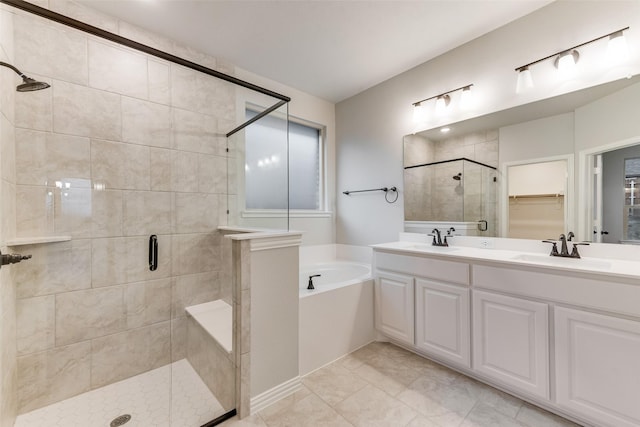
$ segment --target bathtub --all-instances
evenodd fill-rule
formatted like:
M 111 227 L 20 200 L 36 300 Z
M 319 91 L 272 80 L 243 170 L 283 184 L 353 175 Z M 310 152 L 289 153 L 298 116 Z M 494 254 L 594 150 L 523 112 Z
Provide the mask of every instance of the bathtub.
M 299 285 L 299 290 L 300 298 L 304 298 L 319 293 L 333 290 L 338 288 L 355 284 L 371 279 L 371 264 L 367 264 L 359 262 L 340 260 L 333 260 L 329 262 L 319 262 L 300 266 Z M 308 290 L 309 277 L 319 275 L 319 277 L 313 277 L 314 290 Z
M 345 245 L 320 245 L 316 246 L 301 246 L 300 251 L 299 300 L 299 368 L 301 376 L 320 368 L 374 340 L 375 336 L 373 314 L 373 281 L 371 277 L 371 248 Z M 315 290 L 307 290 L 309 275 L 321 274 L 313 280 Z

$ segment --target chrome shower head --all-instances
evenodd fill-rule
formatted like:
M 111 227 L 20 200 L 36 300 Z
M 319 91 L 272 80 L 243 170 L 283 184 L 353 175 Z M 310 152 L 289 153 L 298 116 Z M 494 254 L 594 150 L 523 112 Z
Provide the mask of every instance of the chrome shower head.
M 47 83 L 43 82 L 39 82 L 27 76 L 15 67 L 12 65 L 4 62 L 0 62 L 0 66 L 4 66 L 11 69 L 23 79 L 23 83 L 17 86 L 16 90 L 19 92 L 26 92 L 40 90 L 45 89 L 51 86 Z
M 452 178 L 457 181 L 460 181 L 461 179 L 462 173 L 458 173 L 458 174 L 453 176 Z

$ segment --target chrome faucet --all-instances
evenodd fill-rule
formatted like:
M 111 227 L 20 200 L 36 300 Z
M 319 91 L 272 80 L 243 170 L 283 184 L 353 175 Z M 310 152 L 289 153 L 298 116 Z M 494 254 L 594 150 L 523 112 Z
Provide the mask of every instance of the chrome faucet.
M 436 229 L 433 229 L 431 234 L 429 234 L 429 236 L 433 236 L 432 246 L 448 246 L 448 243 L 445 235 L 444 240 L 445 241 L 442 240 L 441 233 L 439 229 L 435 228 Z
M 564 257 L 569 258 L 581 258 L 577 247 L 580 245 L 589 245 L 589 243 L 583 242 L 572 242 L 573 237 L 575 237 L 574 233 L 570 231 L 568 234 L 568 238 L 562 233 L 557 241 L 553 240 L 542 240 L 546 243 L 550 243 L 553 245 L 551 251 L 550 256 Z M 568 250 L 567 241 L 571 241 L 573 246 L 570 254 Z M 558 251 L 557 244 L 559 241 L 561 244 L 561 249 L 559 253 Z

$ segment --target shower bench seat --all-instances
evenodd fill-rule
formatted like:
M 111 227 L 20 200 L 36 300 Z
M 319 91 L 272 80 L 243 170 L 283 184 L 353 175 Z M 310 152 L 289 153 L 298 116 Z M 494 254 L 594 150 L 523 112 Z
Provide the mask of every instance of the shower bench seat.
M 232 350 L 232 334 L 233 326 L 232 319 L 233 311 L 231 305 L 222 300 L 216 300 L 184 308 L 188 314 L 229 354 Z

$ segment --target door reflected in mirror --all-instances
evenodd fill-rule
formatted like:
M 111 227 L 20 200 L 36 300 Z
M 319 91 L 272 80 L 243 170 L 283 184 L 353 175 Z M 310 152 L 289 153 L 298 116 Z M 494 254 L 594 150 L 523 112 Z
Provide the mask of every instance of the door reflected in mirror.
M 567 197 L 566 199 L 568 171 L 566 160 L 558 160 L 544 162 L 513 165 L 507 167 L 508 204 L 506 237 L 513 238 L 540 239 L 556 239 L 560 234 L 565 233 Z

